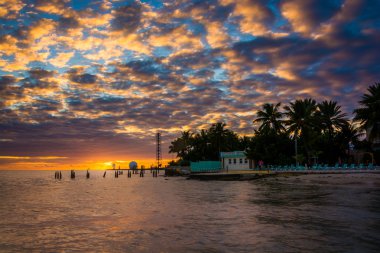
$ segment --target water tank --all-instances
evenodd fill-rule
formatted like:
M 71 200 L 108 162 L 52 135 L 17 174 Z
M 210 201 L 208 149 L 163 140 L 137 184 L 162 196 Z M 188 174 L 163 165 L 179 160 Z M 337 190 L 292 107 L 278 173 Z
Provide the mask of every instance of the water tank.
M 137 169 L 137 162 L 133 161 L 129 163 L 129 169 Z

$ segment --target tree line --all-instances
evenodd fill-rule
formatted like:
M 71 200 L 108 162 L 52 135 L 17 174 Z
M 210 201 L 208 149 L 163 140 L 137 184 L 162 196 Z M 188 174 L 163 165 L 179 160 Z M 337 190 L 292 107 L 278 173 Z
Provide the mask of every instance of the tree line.
M 172 141 L 169 147 L 169 153 L 176 153 L 178 160 L 170 163 L 172 165 L 187 165 L 192 161 L 219 160 L 220 152 L 226 152 L 240 150 L 244 150 L 249 159 L 262 160 L 267 164 L 283 165 L 288 164 L 305 163 L 312 164 L 316 163 L 333 164 L 338 162 L 347 163 L 353 163 L 353 150 L 359 150 L 369 152 L 363 158 L 365 163 L 373 158 L 368 156 L 371 152 L 379 162 L 380 149 L 379 145 L 380 135 L 380 83 L 370 86 L 359 102 L 360 107 L 353 111 L 354 115 L 353 119 L 349 120 L 346 114 L 341 110 L 341 106 L 335 101 L 323 101 L 319 103 L 310 98 L 296 100 L 284 106 L 280 103 L 265 103 L 257 113 L 253 123 L 258 124 L 258 128 L 253 130 L 253 137 L 240 136 L 233 131 L 226 128 L 226 124 L 222 122 L 212 124 L 209 129 L 192 132 L 191 130 L 182 132 L 181 136 Z

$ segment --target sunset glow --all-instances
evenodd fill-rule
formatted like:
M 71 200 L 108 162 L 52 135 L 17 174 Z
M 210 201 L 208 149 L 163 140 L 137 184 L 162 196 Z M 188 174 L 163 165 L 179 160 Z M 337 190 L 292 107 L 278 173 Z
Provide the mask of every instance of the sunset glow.
M 162 135 L 164 164 L 177 157 L 167 152 L 170 142 L 185 130 L 206 128 L 212 123 L 223 121 L 231 129 L 242 135 L 253 135 L 255 112 L 265 103 L 288 102 L 298 98 L 314 97 L 318 101 L 329 99 L 336 100 L 350 117 L 360 97 L 371 83 L 379 81 L 380 65 L 380 20 L 378 16 L 380 1 L 343 0 L 331 1 L 304 0 L 242 1 L 219 0 L 201 1 L 159 1 L 153 0 L 129 1 L 103 0 L 97 1 L 41 0 L 2 0 L 0 7 L 0 169 L 110 169 L 113 163 L 125 169 L 132 160 L 148 168 L 155 163 L 155 134 L 159 131 Z

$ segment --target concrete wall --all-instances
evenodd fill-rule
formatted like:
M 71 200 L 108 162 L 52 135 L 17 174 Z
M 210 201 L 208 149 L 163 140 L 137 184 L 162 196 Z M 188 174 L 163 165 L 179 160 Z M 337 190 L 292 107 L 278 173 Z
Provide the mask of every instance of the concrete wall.
M 209 172 L 217 172 L 221 170 L 221 165 L 220 161 L 201 161 L 197 162 L 192 162 L 190 163 L 191 171 L 192 173 Z
M 248 159 L 244 158 L 223 158 L 222 165 L 223 163 L 223 169 L 226 170 L 245 170 L 250 169 L 250 164 Z

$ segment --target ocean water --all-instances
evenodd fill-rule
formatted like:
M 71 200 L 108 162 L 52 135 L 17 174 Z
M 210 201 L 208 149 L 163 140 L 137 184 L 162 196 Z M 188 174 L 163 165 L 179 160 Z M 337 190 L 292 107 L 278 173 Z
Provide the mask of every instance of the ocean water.
M 309 175 L 292 177 L 269 178 L 260 180 L 235 182 L 186 180 L 185 178 L 163 177 L 153 178 L 149 172 L 141 179 L 138 174 L 129 179 L 125 173 L 116 179 L 110 171 L 105 178 L 102 177 L 103 171 L 92 171 L 90 179 L 85 179 L 85 171 L 77 171 L 77 178 L 73 180 L 69 179 L 69 171 L 63 171 L 63 180 L 54 180 L 54 171 L 0 171 L 0 252 L 361 252 L 380 252 L 380 174 L 330 175 Z

